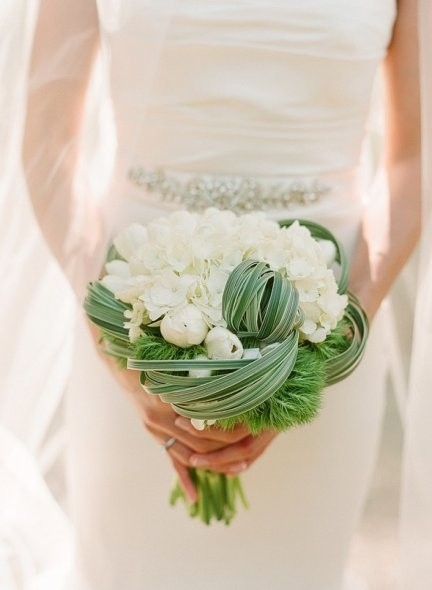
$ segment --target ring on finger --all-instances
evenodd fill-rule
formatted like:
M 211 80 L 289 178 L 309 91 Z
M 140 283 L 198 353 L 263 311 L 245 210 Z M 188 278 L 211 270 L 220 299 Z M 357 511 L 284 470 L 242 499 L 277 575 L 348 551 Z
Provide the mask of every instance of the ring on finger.
M 162 448 L 166 451 L 168 451 L 177 441 L 176 437 L 170 437 L 163 445 L 162 443 Z

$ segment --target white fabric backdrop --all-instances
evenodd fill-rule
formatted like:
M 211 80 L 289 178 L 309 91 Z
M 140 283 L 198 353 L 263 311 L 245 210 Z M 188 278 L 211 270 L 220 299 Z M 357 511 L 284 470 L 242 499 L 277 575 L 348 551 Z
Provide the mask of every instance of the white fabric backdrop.
M 0 587 L 4 590 L 43 590 L 61 588 L 67 565 L 71 536 L 69 525 L 44 483 L 41 473 L 49 468 L 54 449 L 59 440 L 57 435 L 46 441 L 46 433 L 62 395 L 67 377 L 69 338 L 73 310 L 71 295 L 62 274 L 52 259 L 35 223 L 26 193 L 20 165 L 20 156 L 25 94 L 24 90 L 32 35 L 37 7 L 36 1 L 18 0 L 1 0 L 0 9 L 0 229 L 1 236 L 0 261 L 2 284 L 0 292 L 0 539 Z
M 413 352 L 411 365 L 409 399 L 406 413 L 404 471 L 401 507 L 401 535 L 403 587 L 424 590 L 430 588 L 432 577 L 432 388 L 431 366 L 432 336 L 432 139 L 432 0 L 421 0 L 420 37 L 422 76 L 422 113 L 423 149 L 422 157 L 423 185 L 423 224 L 415 323 Z

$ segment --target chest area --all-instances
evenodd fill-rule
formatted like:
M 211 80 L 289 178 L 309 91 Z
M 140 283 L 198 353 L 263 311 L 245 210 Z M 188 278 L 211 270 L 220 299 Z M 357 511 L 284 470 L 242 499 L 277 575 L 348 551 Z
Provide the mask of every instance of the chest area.
M 390 40 L 396 12 L 396 0 L 273 0 L 98 0 L 98 5 L 102 29 L 109 37 L 133 42 L 136 51 L 151 45 L 173 44 L 193 46 L 212 45 L 226 48 L 232 46 L 271 48 L 306 54 L 317 54 L 344 59 L 378 58 L 384 55 Z

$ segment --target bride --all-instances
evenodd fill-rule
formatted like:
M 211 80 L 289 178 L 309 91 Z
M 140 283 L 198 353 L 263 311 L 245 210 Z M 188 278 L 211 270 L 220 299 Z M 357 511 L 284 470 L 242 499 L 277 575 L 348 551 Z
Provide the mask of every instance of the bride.
M 416 2 L 390 0 L 357 2 L 353 0 L 193 1 L 41 0 L 30 74 L 30 88 L 24 144 L 24 164 L 35 213 L 49 245 L 81 299 L 86 282 L 98 275 L 111 235 L 132 221 L 146 222 L 182 206 L 199 210 L 204 200 L 221 205 L 208 186 L 230 187 L 236 179 L 253 179 L 254 194 L 235 193 L 229 206 L 242 213 L 250 201 L 274 219 L 297 217 L 315 220 L 330 228 L 344 244 L 352 262 L 350 288 L 359 297 L 373 324 L 365 359 L 353 375 L 325 392 L 322 411 L 315 423 L 277 435 L 271 430 L 253 438 L 243 426 L 226 433 L 213 427 L 200 433 L 169 407 L 142 392 L 135 374 L 122 371 L 101 357 L 84 319 L 78 321 L 72 374 L 68 390 L 69 477 L 71 510 L 76 531 L 76 577 L 70 585 L 80 590 L 195 588 L 257 589 L 332 590 L 342 589 L 345 558 L 374 464 L 382 411 L 386 367 L 380 304 L 416 243 L 420 223 L 420 122 L 416 20 Z M 229 474 L 243 473 L 251 508 L 239 515 L 229 527 L 203 527 L 180 510 L 167 507 L 166 495 L 174 469 L 191 502 L 197 494 L 187 471 L 191 465 Z M 359 159 L 369 111 L 374 78 L 380 62 L 384 63 L 386 96 L 386 145 L 383 172 L 368 195 L 359 186 Z M 111 100 L 100 103 L 98 138 L 86 134 L 89 110 L 86 98 L 97 60 Z M 296 200 L 268 203 L 274 185 Z M 180 203 L 166 199 L 166 185 L 175 181 Z M 185 188 L 192 178 L 198 187 L 192 200 Z M 94 174 L 86 184 L 84 168 Z

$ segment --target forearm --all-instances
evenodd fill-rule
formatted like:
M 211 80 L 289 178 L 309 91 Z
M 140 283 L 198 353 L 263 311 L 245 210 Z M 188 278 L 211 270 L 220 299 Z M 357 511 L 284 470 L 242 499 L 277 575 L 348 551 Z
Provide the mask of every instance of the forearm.
M 421 133 L 417 25 L 418 19 L 417 0 L 399 0 L 397 17 L 390 46 L 384 64 L 386 128 L 386 140 L 384 164 L 388 190 L 374 191 L 371 201 L 365 211 L 359 244 L 353 262 L 350 288 L 360 299 L 370 317 L 374 316 L 380 304 L 415 247 L 420 231 L 421 207 L 421 186 L 420 155 Z
M 60 90 L 58 85 L 53 84 L 31 95 L 29 99 L 23 146 L 23 164 L 30 196 L 35 214 L 44 235 L 57 258 L 63 263 L 66 257 L 64 237 L 68 232 L 68 226 L 72 216 L 71 211 L 74 199 L 74 175 L 76 167 L 78 150 L 78 128 L 72 129 L 70 123 L 66 126 L 64 119 L 71 120 L 71 111 L 69 105 L 77 110 L 75 93 L 71 93 L 70 99 L 66 99 L 64 89 Z M 61 106 L 64 110 L 62 116 L 56 111 Z
M 45 238 L 64 268 L 74 246 L 70 237 L 76 232 L 75 222 L 86 217 L 83 210 L 84 200 L 77 198 L 78 192 L 75 183 L 75 175 L 87 88 L 99 42 L 99 36 L 96 6 L 92 0 L 78 0 L 74 3 L 60 3 L 55 0 L 41 0 L 29 73 L 27 109 L 23 142 L 23 164 L 33 208 Z
M 371 320 L 372 319 L 395 280 L 412 253 L 419 237 L 421 222 L 421 189 L 420 156 L 415 154 L 408 157 L 388 162 L 385 171 L 388 190 L 381 186 L 375 191 L 364 212 L 359 240 L 354 256 L 351 271 L 350 290 L 358 296 Z

